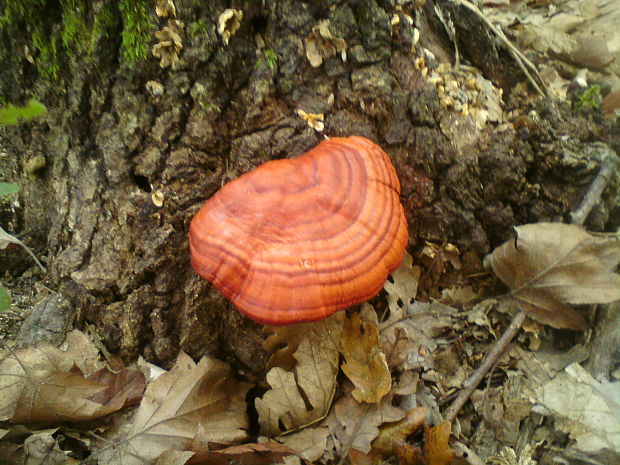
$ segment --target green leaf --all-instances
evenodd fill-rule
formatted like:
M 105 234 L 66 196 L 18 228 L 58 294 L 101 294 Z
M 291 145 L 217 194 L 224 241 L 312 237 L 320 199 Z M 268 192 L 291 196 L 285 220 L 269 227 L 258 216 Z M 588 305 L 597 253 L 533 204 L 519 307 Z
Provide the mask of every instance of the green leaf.
M 0 124 L 11 125 L 18 124 L 19 120 L 28 121 L 38 116 L 45 114 L 47 110 L 46 110 L 45 106 L 32 97 L 24 107 L 17 107 L 11 104 L 6 105 L 0 109 Z
M 4 312 L 10 308 L 11 302 L 11 298 L 6 288 L 0 285 L 0 312 Z
M 18 185 L 13 183 L 0 182 L 0 197 L 15 193 L 17 193 L 20 189 Z

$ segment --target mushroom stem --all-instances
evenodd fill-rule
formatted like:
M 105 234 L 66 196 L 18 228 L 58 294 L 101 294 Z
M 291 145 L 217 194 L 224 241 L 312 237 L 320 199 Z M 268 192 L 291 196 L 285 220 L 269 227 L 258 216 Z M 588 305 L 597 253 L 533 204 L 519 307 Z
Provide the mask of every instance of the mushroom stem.
M 489 371 L 496 363 L 519 330 L 525 320 L 526 316 L 524 311 L 520 310 L 514 317 L 509 325 L 487 354 L 482 363 L 464 383 L 463 389 L 445 413 L 444 418 L 451 422 L 455 419 L 459 411 L 467 401 L 472 393 Z

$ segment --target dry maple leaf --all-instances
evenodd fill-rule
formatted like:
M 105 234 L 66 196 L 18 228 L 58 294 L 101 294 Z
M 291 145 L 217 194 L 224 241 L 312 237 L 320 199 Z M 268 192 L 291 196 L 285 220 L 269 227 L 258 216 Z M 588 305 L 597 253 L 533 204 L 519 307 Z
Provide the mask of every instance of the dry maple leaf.
M 595 237 L 576 226 L 557 223 L 538 223 L 515 227 L 516 238 L 505 243 L 493 251 L 490 257 L 490 263 L 498 277 L 511 289 L 508 298 L 513 300 L 527 314 L 540 322 L 558 328 L 566 328 L 576 330 L 582 330 L 588 327 L 583 317 L 568 305 L 607 303 L 620 299 L 620 275 L 613 273 L 620 261 L 620 240 Z
M 268 372 L 266 377 L 271 389 L 255 401 L 262 433 L 273 436 L 307 425 L 323 417 L 327 412 L 332 400 L 336 385 L 340 339 L 344 317 L 344 312 L 339 312 L 326 319 L 309 325 L 306 335 L 299 345 L 294 355 L 297 362 L 294 373 L 275 366 Z M 282 424 L 284 429 L 279 428 Z
M 155 459 L 168 450 L 188 450 L 199 452 L 208 450 L 209 443 L 228 444 L 240 441 L 246 438 L 247 419 L 245 397 L 250 385 L 234 381 L 231 370 L 226 363 L 204 356 L 197 365 L 187 354 L 180 353 L 173 368 L 152 381 L 147 388 L 140 406 L 135 416 L 131 430 L 127 438 L 121 441 L 111 457 L 106 457 L 106 463 L 129 465 L 146 463 Z
M 385 355 L 382 351 L 379 341 L 379 334 L 376 326 L 371 323 L 363 322 L 358 314 L 353 313 L 345 319 L 341 340 L 341 352 L 346 359 L 342 366 L 343 371 L 356 387 L 352 392 L 353 397 L 359 402 L 377 403 L 391 390 L 391 374 L 387 364 Z

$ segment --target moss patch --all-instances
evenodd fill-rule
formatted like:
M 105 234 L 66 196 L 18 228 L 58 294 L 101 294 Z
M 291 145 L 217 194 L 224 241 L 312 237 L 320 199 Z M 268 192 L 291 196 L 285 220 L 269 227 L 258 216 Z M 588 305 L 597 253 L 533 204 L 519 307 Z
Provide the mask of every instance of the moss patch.
M 34 27 L 31 37 L 33 46 L 38 55 L 36 59 L 36 65 L 40 75 L 47 80 L 57 80 L 59 76 L 58 47 L 58 37 L 54 35 L 49 37 L 44 33 L 42 27 L 38 25 Z
M 265 64 L 269 69 L 273 70 L 276 68 L 278 60 L 278 56 L 276 52 L 272 49 L 267 49 L 258 57 L 256 65 L 257 68 Z
M 208 30 L 209 26 L 209 25 L 206 21 L 202 20 L 198 20 L 198 21 L 191 22 L 189 25 L 189 32 L 192 37 L 194 37 L 201 34 L 206 34 Z
M 141 61 L 147 58 L 149 51 L 149 46 L 155 26 L 151 19 L 154 8 L 152 0 L 122 0 L 119 7 L 122 17 L 124 27 L 122 33 L 122 54 L 128 64 L 132 66 Z
M 595 110 L 600 108 L 602 104 L 603 96 L 602 98 L 601 88 L 599 84 L 594 84 L 589 86 L 574 103 L 575 110 Z
M 62 10 L 62 22 L 63 26 L 60 34 L 63 46 L 69 51 L 74 44 L 80 53 L 86 53 L 88 49 L 87 45 L 89 41 L 90 32 L 85 19 L 85 12 L 86 6 L 82 0 L 61 0 Z
M 40 19 L 40 13 L 47 4 L 47 0 L 5 0 L 4 4 L 3 13 L 0 17 L 0 29 L 23 21 L 33 15 L 35 18 Z
M 87 0 L 60 0 L 60 7 L 53 0 L 5 0 L 0 16 L 0 33 L 5 33 L 10 37 L 19 35 L 19 31 L 27 30 L 30 36 L 32 57 L 41 77 L 47 80 L 58 80 L 62 60 L 92 59 L 101 40 L 112 38 L 114 34 L 120 34 L 121 54 L 128 64 L 132 66 L 148 57 L 152 34 L 156 26 L 154 22 L 154 0 L 121 0 L 120 3 L 112 0 L 91 1 Z

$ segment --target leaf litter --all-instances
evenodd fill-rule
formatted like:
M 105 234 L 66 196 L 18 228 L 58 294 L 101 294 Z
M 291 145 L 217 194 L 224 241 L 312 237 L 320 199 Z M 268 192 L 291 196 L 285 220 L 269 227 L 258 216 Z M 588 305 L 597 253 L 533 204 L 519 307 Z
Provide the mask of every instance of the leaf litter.
M 101 430 L 106 443 L 92 456 L 101 463 L 145 464 L 212 463 L 327 463 L 347 458 L 354 464 L 375 464 L 396 457 L 401 464 L 447 465 L 455 451 L 464 448 L 450 439 L 451 423 L 442 421 L 442 409 L 449 394 L 458 390 L 501 324 L 503 316 L 493 311 L 508 300 L 538 318 L 540 302 L 546 304 L 544 316 L 558 327 L 574 320 L 572 304 L 610 300 L 616 295 L 618 243 L 615 239 L 595 237 L 567 225 L 543 224 L 517 227 L 518 238 L 498 247 L 489 260 L 500 278 L 511 290 L 507 296 L 483 300 L 476 285 L 461 279 L 431 290 L 433 280 L 424 284 L 425 295 L 436 295 L 441 301 L 416 301 L 421 279 L 431 269 L 436 283 L 460 268 L 460 258 L 449 250 L 437 253 L 426 269 L 409 256 L 385 285 L 387 307 L 378 314 L 370 303 L 363 304 L 359 313 L 340 312 L 321 322 L 266 329 L 265 347 L 272 353 L 266 378 L 269 388 L 254 401 L 262 435 L 257 444 L 234 445 L 248 441 L 247 394 L 250 384 L 237 381 L 229 365 L 207 356 L 196 363 L 183 353 L 169 372 L 141 362 L 142 371 L 154 373 L 145 382 L 142 373 L 116 362 L 102 363 L 94 345 L 80 332 L 69 333 L 63 350 L 44 344 L 17 350 L 0 362 L 1 411 L 6 419 L 53 424 L 71 421 L 79 427 L 70 437 L 80 438 L 79 422 L 106 415 L 140 402 L 134 413 L 114 414 L 112 427 Z M 496 436 L 498 454 L 513 454 L 522 421 L 535 412 L 556 418 L 556 427 L 574 439 L 573 449 L 591 452 L 604 448 L 617 450 L 617 383 L 596 382 L 575 363 L 584 360 L 583 353 L 563 356 L 539 345 L 533 350 L 516 346 L 498 362 L 501 384 L 479 388 L 472 396 L 472 404 Z M 59 430 L 35 431 L 16 426 L 0 433 L 0 451 L 19 451 L 26 460 L 24 441 L 41 433 L 39 443 L 58 453 Z M 425 444 L 410 440 L 412 434 L 418 436 L 425 424 Z M 460 434 L 473 435 L 466 422 L 460 424 Z M 337 378 L 340 368 L 350 381 Z M 428 427 L 429 418 L 439 426 Z M 544 337 L 544 327 L 535 330 Z
M 223 362 L 206 356 L 196 363 L 186 354 L 180 353 L 173 368 L 155 379 L 147 388 L 139 408 L 130 424 L 129 433 L 120 434 L 115 438 L 116 446 L 105 451 L 105 463 L 126 465 L 147 463 L 155 459 L 168 450 L 187 450 L 200 453 L 210 450 L 210 444 L 232 444 L 241 442 L 247 438 L 248 421 L 245 404 L 245 397 L 250 387 L 249 384 L 236 381 L 229 366 Z
M 343 313 L 339 312 L 324 320 L 311 324 L 306 335 L 301 341 L 293 356 L 296 361 L 294 371 L 287 371 L 279 367 L 274 367 L 266 374 L 267 382 L 272 388 L 259 398 L 254 402 L 259 415 L 259 423 L 263 434 L 275 436 L 310 424 L 326 415 L 335 392 L 338 369 L 339 347 L 344 317 Z
M 44 343 L 35 348 L 31 347 L 17 350 L 0 362 L 0 421 L 9 420 L 15 423 L 55 424 L 61 422 L 73 422 L 88 421 L 108 415 L 139 399 L 144 388 L 144 377 L 140 371 L 128 370 L 122 365 L 115 373 L 106 367 L 88 374 L 93 365 L 89 362 L 88 351 L 78 352 L 86 344 L 82 333 L 73 331 L 70 338 L 71 343 L 65 352 L 51 345 Z

